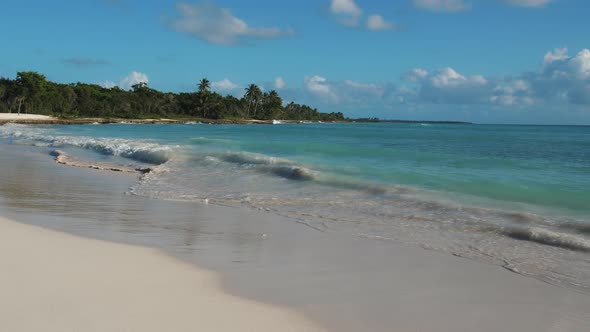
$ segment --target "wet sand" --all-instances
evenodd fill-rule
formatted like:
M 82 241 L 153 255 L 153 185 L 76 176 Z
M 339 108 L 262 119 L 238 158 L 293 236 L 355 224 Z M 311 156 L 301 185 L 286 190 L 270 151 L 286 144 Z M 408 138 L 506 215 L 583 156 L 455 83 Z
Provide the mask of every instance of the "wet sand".
M 132 175 L 56 165 L 48 154 L 31 149 L 0 146 L 0 214 L 14 220 L 64 231 L 86 237 L 156 248 L 173 257 L 216 273 L 226 293 L 253 301 L 294 310 L 332 331 L 584 331 L 590 324 L 590 295 L 551 285 L 513 273 L 502 268 L 388 241 L 379 241 L 316 231 L 292 220 L 257 211 L 184 202 L 157 201 L 123 194 L 137 177 Z M 19 251 L 12 250 L 11 255 L 19 257 Z

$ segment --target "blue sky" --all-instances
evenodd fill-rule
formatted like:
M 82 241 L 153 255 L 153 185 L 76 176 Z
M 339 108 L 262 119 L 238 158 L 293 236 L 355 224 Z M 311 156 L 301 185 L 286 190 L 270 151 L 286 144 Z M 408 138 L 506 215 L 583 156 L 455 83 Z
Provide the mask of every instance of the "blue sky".
M 151 87 L 166 91 L 193 91 L 199 78 L 208 77 L 219 93 L 241 95 L 246 84 L 257 83 L 267 90 L 276 88 L 286 100 L 307 103 L 324 111 L 341 111 L 352 117 L 374 116 L 393 119 L 451 119 L 490 123 L 555 123 L 590 124 L 590 19 L 590 2 L 586 0 L 400 0 L 396 1 L 354 0 L 247 1 L 231 0 L 197 1 L 139 0 L 105 0 L 69 1 L 22 0 L 4 2 L 0 14 L 0 26 L 5 36 L 0 57 L 0 76 L 14 77 L 18 70 L 35 70 L 58 82 L 85 82 L 126 87 L 138 81 L 147 81 Z

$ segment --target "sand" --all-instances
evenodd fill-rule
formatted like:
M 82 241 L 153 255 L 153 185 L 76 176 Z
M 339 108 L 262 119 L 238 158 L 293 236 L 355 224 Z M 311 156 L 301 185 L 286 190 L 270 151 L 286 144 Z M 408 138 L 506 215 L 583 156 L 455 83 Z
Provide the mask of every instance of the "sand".
M 33 120 L 55 120 L 56 118 L 49 116 L 34 114 L 27 114 L 21 113 L 20 115 L 16 113 L 0 113 L 0 120 L 24 120 L 28 121 Z
M 0 221 L 0 331 L 150 331 L 141 324 L 165 331 L 224 331 L 215 320 L 230 324 L 225 330 L 259 330 L 305 330 L 308 318 L 331 331 L 344 332 L 368 331 L 477 332 L 517 331 L 522 332 L 587 332 L 590 325 L 590 293 L 556 286 L 512 272 L 501 267 L 390 241 L 378 241 L 330 232 L 321 232 L 283 217 L 257 210 L 151 199 L 124 194 L 137 179 L 135 174 L 62 166 L 49 157 L 50 149 L 0 144 L 0 215 L 9 219 L 42 227 L 33 231 L 25 226 Z M 274 317 L 295 317 L 281 327 L 262 321 L 264 307 Z M 132 244 L 128 247 L 87 240 L 44 231 L 45 227 L 81 237 Z M 23 324 L 53 324 L 54 320 L 71 328 L 37 328 Z M 88 243 L 110 250 L 101 255 L 87 248 Z M 210 295 L 216 302 L 205 306 L 197 300 Z M 179 263 L 157 252 L 179 258 L 190 265 Z M 144 255 L 158 258 L 150 263 L 144 263 Z M 194 288 L 185 286 L 191 282 L 200 283 Z M 158 252 L 134 246 L 155 248 Z M 135 319 L 133 325 L 124 319 Z M 223 299 L 234 301 L 228 305 Z
M 288 310 L 232 296 L 221 291 L 217 277 L 210 272 L 202 270 L 163 255 L 154 250 L 81 238 L 14 222 L 0 218 L 0 261 L 2 265 L 0 276 L 0 330 L 13 332 L 52 331 L 237 331 L 317 331 L 322 330 L 299 315 Z

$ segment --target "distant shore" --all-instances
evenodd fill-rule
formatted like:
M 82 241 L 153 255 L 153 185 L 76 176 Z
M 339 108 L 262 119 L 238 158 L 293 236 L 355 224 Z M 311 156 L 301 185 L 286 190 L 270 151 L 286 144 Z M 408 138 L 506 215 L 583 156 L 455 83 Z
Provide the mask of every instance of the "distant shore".
M 31 114 L 0 113 L 0 124 L 10 123 L 27 124 L 48 124 L 59 125 L 82 124 L 112 124 L 116 123 L 141 124 L 192 124 L 196 123 L 209 124 L 266 124 L 289 123 L 312 123 L 312 121 L 284 120 L 267 120 L 245 119 L 214 119 L 192 118 L 175 119 L 159 118 L 138 118 L 134 119 L 122 118 L 61 118 L 43 115 Z
M 139 118 L 135 119 L 119 118 L 61 118 L 43 115 L 31 114 L 0 113 L 0 125 L 8 123 L 27 124 L 67 125 L 92 124 L 113 124 L 117 123 L 128 124 L 193 124 L 197 123 L 208 124 L 287 124 L 310 123 L 324 123 L 321 121 L 293 120 L 268 120 L 246 119 L 215 119 L 193 118 L 172 119 L 164 118 Z M 435 121 L 427 120 L 423 121 L 415 120 L 389 120 L 367 119 L 351 119 L 344 121 L 332 121 L 327 123 L 405 123 L 428 124 L 473 124 L 469 122 L 453 121 Z

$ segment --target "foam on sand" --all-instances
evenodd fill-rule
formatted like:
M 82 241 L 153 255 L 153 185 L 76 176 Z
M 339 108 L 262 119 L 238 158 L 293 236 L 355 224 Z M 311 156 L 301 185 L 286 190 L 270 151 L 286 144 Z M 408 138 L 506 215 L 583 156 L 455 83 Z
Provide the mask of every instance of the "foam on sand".
M 235 297 L 224 293 L 220 288 L 218 278 L 213 274 L 165 256 L 150 249 L 110 243 L 76 237 L 52 231 L 17 223 L 0 218 L 0 259 L 5 267 L 0 275 L 0 309 L 2 320 L 2 329 L 8 331 L 180 331 L 322 331 L 319 327 L 297 314 L 288 310 Z
M 42 143 L 52 147 L 71 146 L 91 150 L 104 155 L 118 156 L 138 161 L 157 165 L 162 164 L 168 161 L 173 153 L 174 147 L 159 144 L 147 141 L 116 138 L 104 138 L 98 137 L 76 136 L 53 135 L 51 131 L 26 125 L 14 124 L 10 124 L 0 127 L 0 138 L 6 138 L 16 140 L 34 141 L 36 144 Z
M 117 165 L 102 163 L 93 163 L 83 160 L 73 158 L 63 151 L 59 150 L 52 150 L 50 153 L 51 156 L 55 157 L 55 161 L 59 164 L 70 166 L 110 171 L 118 172 L 137 173 L 145 174 L 151 172 L 155 169 L 147 167 L 133 167 L 122 165 Z

